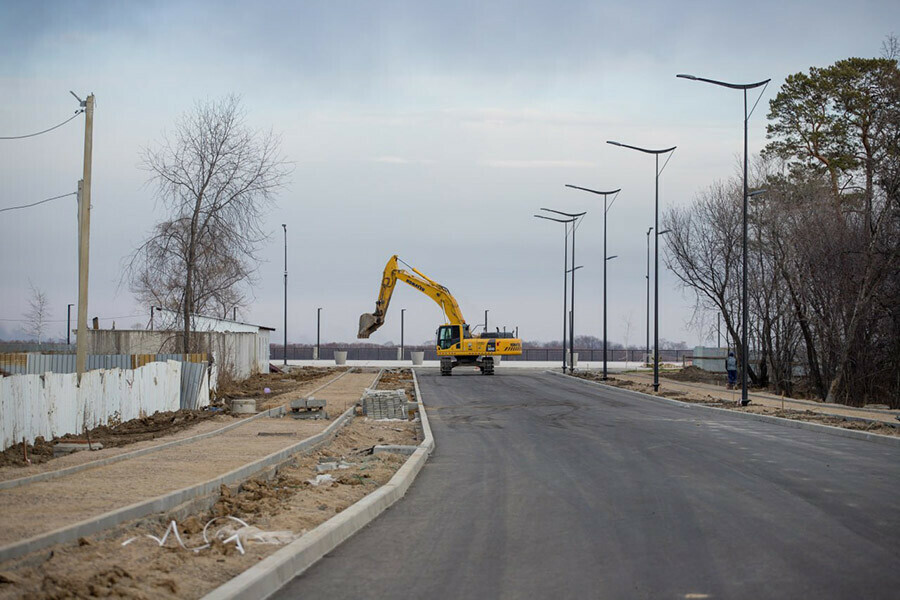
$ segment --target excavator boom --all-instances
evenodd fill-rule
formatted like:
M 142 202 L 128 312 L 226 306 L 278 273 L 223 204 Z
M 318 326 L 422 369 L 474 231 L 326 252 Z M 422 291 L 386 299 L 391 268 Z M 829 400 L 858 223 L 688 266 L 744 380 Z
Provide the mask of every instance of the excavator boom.
M 465 321 L 457 302 L 447 288 L 431 279 L 416 269 L 412 267 L 413 274 L 399 268 L 397 255 L 393 255 L 388 261 L 385 268 L 374 313 L 365 313 L 360 316 L 358 338 L 365 339 L 380 328 L 384 321 L 397 280 L 403 281 L 427 295 L 439 305 L 447 318 L 448 323 L 463 325 Z

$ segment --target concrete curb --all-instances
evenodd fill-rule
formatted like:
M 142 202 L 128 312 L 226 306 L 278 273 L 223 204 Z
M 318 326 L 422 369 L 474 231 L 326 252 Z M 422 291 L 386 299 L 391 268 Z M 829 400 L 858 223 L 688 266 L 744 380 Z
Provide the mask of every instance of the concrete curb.
M 286 409 L 282 406 L 269 409 L 245 419 L 235 422 L 213 431 L 125 453 L 56 470 L 43 472 L 20 478 L 0 481 L 0 490 L 9 489 L 41 481 L 58 478 L 88 469 L 107 465 L 166 449 L 175 447 L 209 438 L 247 424 L 252 421 L 268 416 L 273 417 L 284 413 Z M 309 393 L 310 395 L 330 385 L 350 373 L 353 369 L 346 371 Z
M 165 512 L 193 499 L 213 493 L 221 486 L 243 481 L 265 468 L 285 460 L 295 453 L 310 449 L 329 439 L 348 421 L 352 419 L 356 406 L 352 406 L 322 432 L 206 482 L 178 490 L 140 502 L 49 532 L 38 535 L 0 548 L 0 562 L 15 558 L 55 544 L 69 542 L 83 536 L 89 535 L 150 514 Z
M 586 384 L 617 391 L 634 394 L 650 399 L 664 402 L 686 408 L 699 409 L 722 412 L 748 419 L 763 422 L 771 423 L 792 428 L 809 430 L 832 435 L 878 443 L 896 447 L 900 447 L 900 437 L 887 436 L 815 423 L 759 414 L 749 413 L 685 402 L 610 385 L 558 373 L 551 371 L 545 371 L 550 374 Z
M 403 497 L 428 458 L 434 447 L 434 441 L 424 408 L 417 379 L 413 370 L 413 377 L 423 432 L 424 440 L 411 456 L 386 484 L 298 539 L 204 596 L 202 600 L 261 599 L 269 597 L 292 579 L 309 568 L 325 555 L 368 524 L 386 509 Z

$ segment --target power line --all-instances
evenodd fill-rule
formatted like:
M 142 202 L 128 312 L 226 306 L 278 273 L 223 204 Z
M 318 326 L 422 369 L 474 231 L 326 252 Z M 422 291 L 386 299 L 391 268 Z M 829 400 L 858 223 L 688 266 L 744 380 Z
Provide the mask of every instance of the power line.
M 44 134 L 54 130 L 62 126 L 71 121 L 84 112 L 83 109 L 75 112 L 73 116 L 58 124 L 45 130 L 34 133 L 18 136 L 0 136 L 0 140 L 13 140 L 29 138 Z
M 77 192 L 70 192 L 62 195 L 50 198 L 30 204 L 10 207 L 0 208 L 0 212 L 2 212 L 14 210 L 27 208 L 39 205 L 48 202 L 70 196 L 77 195 Z

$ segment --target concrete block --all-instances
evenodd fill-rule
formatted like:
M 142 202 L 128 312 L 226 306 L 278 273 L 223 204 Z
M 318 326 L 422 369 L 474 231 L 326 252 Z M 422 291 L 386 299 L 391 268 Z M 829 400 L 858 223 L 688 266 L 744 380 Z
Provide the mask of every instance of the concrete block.
M 376 445 L 373 449 L 373 454 L 388 453 L 394 453 L 406 455 L 411 455 L 419 446 L 403 445 Z
M 320 419 L 328 419 L 327 412 L 324 410 L 307 410 L 305 411 L 292 411 L 290 414 L 291 417 L 295 419 L 307 419 L 311 420 Z
M 243 399 L 236 399 L 232 400 L 232 414 L 257 414 L 256 404 L 256 400 L 251 398 L 245 398 Z
M 75 452 L 86 450 L 99 450 L 103 448 L 102 444 L 94 442 L 90 444 L 86 442 L 60 442 L 53 445 L 53 453 L 54 457 L 66 455 Z

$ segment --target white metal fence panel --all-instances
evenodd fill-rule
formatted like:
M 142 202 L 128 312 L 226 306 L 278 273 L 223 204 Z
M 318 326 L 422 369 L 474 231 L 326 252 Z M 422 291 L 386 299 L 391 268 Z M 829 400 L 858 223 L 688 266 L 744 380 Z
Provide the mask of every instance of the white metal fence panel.
M 81 385 L 77 386 L 75 374 L 16 375 L 0 378 L 0 448 L 5 449 L 25 439 L 31 443 L 38 435 L 48 439 L 67 434 L 78 434 L 89 428 L 132 419 L 162 411 L 172 411 L 180 409 L 182 363 L 175 361 L 150 363 L 135 370 L 121 369 L 88 371 L 83 375 Z

